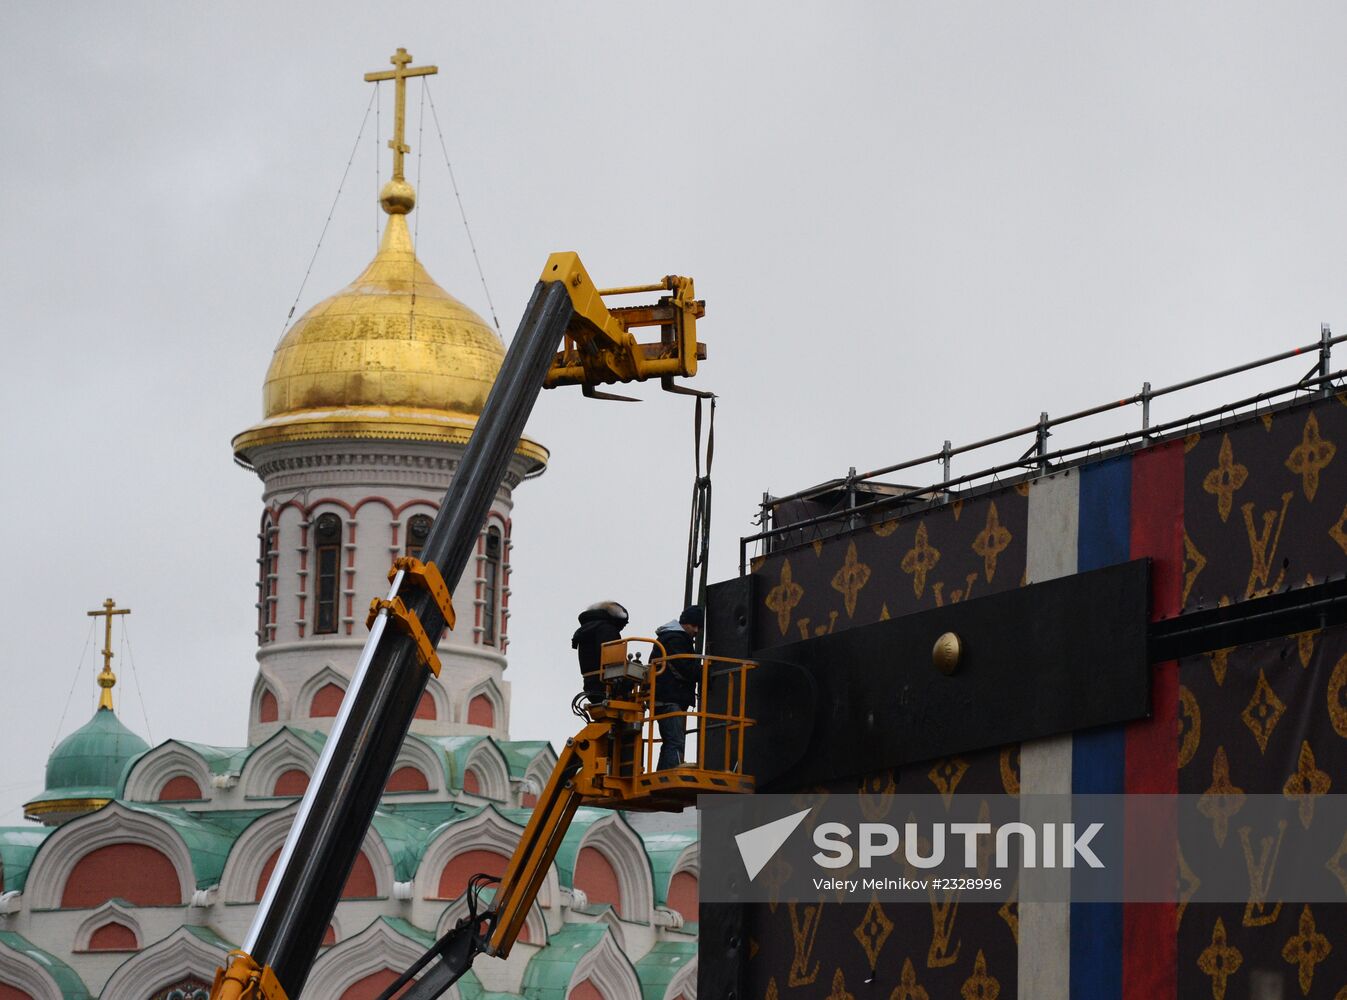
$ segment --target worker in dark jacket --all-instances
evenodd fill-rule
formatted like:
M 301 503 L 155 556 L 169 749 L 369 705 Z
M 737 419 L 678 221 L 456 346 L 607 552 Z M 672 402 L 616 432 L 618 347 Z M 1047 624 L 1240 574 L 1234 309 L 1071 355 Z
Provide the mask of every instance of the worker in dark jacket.
M 584 692 L 592 703 L 605 700 L 605 687 L 599 673 L 600 667 L 601 648 L 604 643 L 622 638 L 620 633 L 630 620 L 626 608 L 615 601 L 603 601 L 590 606 L 578 615 L 580 626 L 573 635 L 572 647 L 578 651 L 579 668 L 583 678 Z
M 669 660 L 657 674 L 655 681 L 656 714 L 675 713 L 659 720 L 661 747 L 656 769 L 676 767 L 683 762 L 686 739 L 686 718 L 683 714 L 696 702 L 698 685 L 701 675 L 700 661 L 693 659 Z M 704 610 L 699 606 L 690 606 L 676 619 L 655 630 L 666 657 L 695 653 L 696 640 L 704 623 Z M 652 657 L 658 666 L 658 647 Z

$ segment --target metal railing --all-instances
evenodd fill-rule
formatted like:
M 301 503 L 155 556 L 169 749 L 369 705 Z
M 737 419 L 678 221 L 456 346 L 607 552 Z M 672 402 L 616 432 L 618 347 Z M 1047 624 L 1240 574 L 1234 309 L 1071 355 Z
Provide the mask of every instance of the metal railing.
M 1328 324 L 1321 325 L 1320 341 L 1157 389 L 1145 382 L 1140 392 L 1124 398 L 1100 404 L 1053 419 L 1043 411 L 1036 423 L 956 447 L 947 439 L 940 450 L 907 461 L 859 473 L 853 468 L 845 476 L 781 497 L 763 496 L 758 523 L 767 525 L 773 508 L 792 501 L 805 501 L 842 490 L 847 496 L 842 508 L 769 528 L 740 538 L 739 575 L 747 573 L 749 547 L 756 543 L 767 543 L 805 529 L 841 521 L 856 523 L 856 519 L 920 500 L 943 499 L 956 488 L 968 486 L 1012 472 L 1045 473 L 1052 463 L 1135 441 L 1155 438 L 1251 406 L 1255 407 L 1287 394 L 1309 391 L 1330 395 L 1335 380 L 1347 377 L 1347 370 L 1331 371 L 1331 346 L 1347 340 L 1347 335 L 1334 337 Z M 1296 382 L 1157 425 L 1151 425 L 1151 401 L 1168 395 L 1317 351 L 1315 367 Z M 1141 428 L 1049 452 L 1047 442 L 1053 428 L 1140 403 L 1142 408 Z M 858 485 L 878 477 L 940 461 L 942 479 L 933 485 L 909 489 L 865 503 L 856 503 Z M 1020 458 L 956 477 L 952 475 L 952 458 L 1030 435 L 1034 440 Z
M 738 774 L 742 767 L 746 730 L 755 723 L 746 713 L 748 672 L 758 665 L 754 661 L 700 654 L 666 654 L 663 644 L 651 637 L 632 636 L 604 643 L 605 666 L 582 676 L 601 678 L 606 668 L 617 667 L 613 675 L 603 679 L 609 695 L 619 701 L 633 701 L 642 707 L 642 733 L 635 760 L 644 759 L 642 774 L 656 772 L 658 751 L 662 743 L 658 725 L 661 720 L 682 717 L 687 737 L 696 737 L 696 753 L 685 751 L 684 763 L 704 770 Z M 698 702 L 686 709 L 660 711 L 660 707 L 673 704 L 659 696 L 659 678 L 676 663 L 697 663 L 699 679 Z M 718 761 L 707 760 L 706 733 L 723 730 Z M 643 663 L 629 651 L 632 642 L 650 645 L 650 662 Z M 711 708 L 712 681 L 716 682 L 716 700 L 724 709 Z
M 646 774 L 656 771 L 656 745 L 662 742 L 658 734 L 658 722 L 664 718 L 684 717 L 687 737 L 696 737 L 696 752 L 688 752 L 685 744 L 685 763 L 703 769 L 729 773 L 742 771 L 746 730 L 754 723 L 746 714 L 747 674 L 758 665 L 752 661 L 697 654 L 677 654 L 652 660 L 645 740 Z M 657 691 L 659 675 L 679 661 L 700 663 L 700 696 L 697 705 L 686 710 L 660 712 Z M 719 761 L 707 760 L 706 734 L 716 730 L 724 730 Z M 709 707 L 712 679 L 723 688 L 723 710 L 714 710 Z

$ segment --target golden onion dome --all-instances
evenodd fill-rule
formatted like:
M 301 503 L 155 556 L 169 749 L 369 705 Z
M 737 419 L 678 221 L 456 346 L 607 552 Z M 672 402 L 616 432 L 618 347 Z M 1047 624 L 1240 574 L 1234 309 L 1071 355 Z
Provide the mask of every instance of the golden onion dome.
M 345 289 L 313 306 L 286 332 L 276 348 L 264 384 L 264 420 L 233 439 L 234 452 L 245 463 L 254 447 L 282 442 L 356 437 L 466 444 L 506 354 L 501 339 L 482 318 L 439 286 L 416 257 L 405 215 L 415 205 L 411 186 L 401 179 L 390 181 L 381 193 L 381 203 L 389 216 L 378 253 L 356 280 Z M 546 465 L 547 449 L 523 438 L 517 451 L 538 469 Z

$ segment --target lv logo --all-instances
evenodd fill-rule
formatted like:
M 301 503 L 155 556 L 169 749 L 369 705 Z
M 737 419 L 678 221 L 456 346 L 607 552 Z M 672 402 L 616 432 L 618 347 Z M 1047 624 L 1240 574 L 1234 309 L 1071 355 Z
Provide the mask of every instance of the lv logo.
M 822 912 L 822 904 L 802 906 L 793 902 L 788 905 L 794 951 L 788 974 L 788 985 L 792 987 L 813 984 L 818 977 L 820 962 L 813 960 L 813 951 Z
M 966 576 L 965 587 L 951 591 L 948 597 L 949 603 L 954 604 L 969 598 L 978 574 L 974 572 Z M 937 606 L 944 606 L 946 602 L 944 591 L 944 581 L 933 584 L 932 589 Z
M 1275 839 L 1271 836 L 1262 837 L 1259 844 L 1259 856 L 1255 860 L 1250 840 L 1251 827 L 1241 827 L 1238 832 L 1242 847 L 1249 880 L 1249 895 L 1244 911 L 1242 922 L 1245 927 L 1254 927 L 1272 924 L 1278 919 L 1282 906 L 1281 900 L 1270 907 L 1267 900 L 1274 875 L 1276 863 L 1286 826 L 1286 820 L 1278 823 L 1278 831 Z
M 961 942 L 956 942 L 951 953 L 950 946 L 953 937 L 958 905 L 958 894 L 946 891 L 943 900 L 937 901 L 933 891 L 931 897 L 932 941 L 928 951 L 927 964 L 929 968 L 946 967 L 957 963 Z
M 818 625 L 811 627 L 811 618 L 805 617 L 798 619 L 796 623 L 802 639 L 831 634 L 834 629 L 839 613 L 835 610 L 829 612 L 828 625 Z
M 1270 510 L 1262 513 L 1262 529 L 1261 534 L 1256 531 L 1253 518 L 1255 504 L 1251 502 L 1245 503 L 1241 508 L 1251 552 L 1251 568 L 1244 597 L 1248 598 L 1264 595 L 1280 588 L 1284 580 L 1286 571 L 1284 566 L 1277 578 L 1269 584 L 1269 577 L 1278 547 L 1289 504 L 1295 492 L 1287 492 L 1282 495 L 1281 512 Z

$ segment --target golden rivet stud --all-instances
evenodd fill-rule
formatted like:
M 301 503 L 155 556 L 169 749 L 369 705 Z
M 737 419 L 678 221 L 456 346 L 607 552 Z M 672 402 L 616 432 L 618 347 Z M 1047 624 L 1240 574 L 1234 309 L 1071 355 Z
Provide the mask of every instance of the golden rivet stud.
M 952 675 L 958 667 L 962 651 L 962 644 L 958 635 L 952 632 L 946 632 L 937 639 L 932 650 L 932 664 L 945 675 Z

